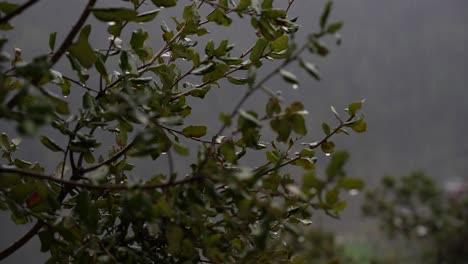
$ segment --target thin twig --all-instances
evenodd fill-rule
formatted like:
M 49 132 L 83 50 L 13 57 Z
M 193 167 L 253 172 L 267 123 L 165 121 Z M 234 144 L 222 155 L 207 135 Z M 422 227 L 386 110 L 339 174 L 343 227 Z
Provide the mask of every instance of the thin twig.
M 203 143 L 211 144 L 213 142 L 205 140 L 204 140 L 194 137 L 187 136 L 182 132 L 156 123 L 155 125 L 156 125 L 163 129 L 170 131 L 174 133 L 182 136 L 189 139 Z
M 175 36 L 162 47 L 151 60 L 150 62 L 139 67 L 138 66 L 139 74 L 140 74 L 146 71 L 148 67 L 152 65 L 157 59 L 161 57 L 161 56 L 173 42 L 177 40 L 181 35 L 185 29 L 185 27 L 182 27 Z M 106 90 L 113 87 L 114 86 L 119 83 L 122 79 L 126 77 L 126 75 L 122 75 L 114 81 L 105 87 L 96 97 L 96 99 L 98 99 L 105 94 Z
M 177 181 L 170 183 L 152 184 L 148 184 L 129 186 L 126 184 L 105 184 L 99 185 L 74 181 L 65 180 L 55 177 L 51 175 L 47 175 L 33 171 L 29 171 L 11 167 L 0 167 L 0 173 L 15 173 L 19 174 L 23 176 L 57 183 L 65 185 L 68 187 L 74 187 L 83 188 L 89 190 L 112 191 L 120 191 L 141 190 L 145 190 L 164 189 L 175 186 L 193 182 L 209 178 L 204 175 L 197 175 L 193 176 Z M 0 254 L 0 261 L 1 259 L 1 252 Z
M 117 160 L 122 156 L 135 145 L 137 141 L 136 138 L 135 139 L 131 141 L 128 145 L 123 148 L 118 152 L 108 159 L 96 165 L 81 170 L 81 173 L 84 173 L 92 171 L 102 166 L 111 164 L 112 163 Z
M 69 77 L 65 76 L 62 75 L 62 78 L 67 80 L 91 92 L 98 93 L 98 91 L 96 91 L 96 90 L 85 85 L 80 82 Z
M 2 17 L 1 19 L 0 17 L 0 24 L 4 24 L 9 22 L 9 20 L 10 20 L 16 16 L 19 15 L 28 8 L 39 1 L 40 0 L 30 0 L 18 8 Z
M 42 228 L 43 224 L 43 222 L 41 221 L 37 221 L 35 225 L 24 235 L 23 236 L 8 247 L 0 252 L 0 261 L 3 260 L 8 257 L 19 249 L 27 243 L 30 239 L 36 235 L 38 231 Z
M 315 149 L 322 145 L 324 143 L 331 137 L 337 133 L 338 131 L 344 127 L 346 123 L 350 122 L 356 116 L 352 115 L 344 122 L 340 122 L 340 124 L 329 134 L 317 143 L 312 146 L 309 147 L 309 149 Z M 278 165 L 272 168 L 265 171 L 264 174 L 267 174 L 278 169 L 290 164 L 300 159 L 302 157 L 300 156 L 296 156 L 296 157 L 292 159 Z M 254 172 L 260 171 L 270 165 L 270 162 L 267 163 L 255 169 L 254 168 Z
M 51 68 L 58 61 L 67 50 L 71 44 L 72 44 L 75 37 L 78 33 L 87 19 L 90 14 L 93 7 L 97 1 L 98 0 L 89 0 L 88 3 L 82 13 L 78 20 L 69 33 L 59 48 L 54 54 L 51 59 Z

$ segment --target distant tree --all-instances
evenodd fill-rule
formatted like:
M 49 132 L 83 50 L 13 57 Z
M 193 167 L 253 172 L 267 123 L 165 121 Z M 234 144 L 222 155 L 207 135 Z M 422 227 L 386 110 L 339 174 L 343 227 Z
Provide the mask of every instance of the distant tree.
M 399 252 L 398 263 L 447 263 L 454 264 L 467 262 L 468 256 L 466 245 L 468 238 L 468 193 L 459 193 L 455 196 L 446 192 L 435 184 L 432 179 L 421 172 L 415 172 L 398 179 L 389 176 L 383 178 L 381 186 L 367 192 L 363 210 L 366 215 L 378 219 L 382 229 L 389 237 L 403 239 L 413 246 L 406 252 Z M 377 263 L 388 263 L 383 260 Z
M 342 151 L 333 156 L 324 178 L 315 173 L 316 149 L 331 155 L 335 148 L 332 137 L 349 129 L 360 133 L 366 131 L 366 123 L 360 111 L 362 102 L 351 103 L 343 113 L 332 108 L 337 125 L 322 124 L 324 135 L 315 135 L 319 140 L 312 143 L 301 140 L 307 133 L 305 117 L 307 113 L 301 101 L 286 105 L 280 96 L 267 88 L 268 80 L 277 75 L 294 88 L 300 82 L 287 67 L 296 62 L 315 79 L 319 79 L 317 68 L 306 60 L 306 56 L 323 57 L 330 53 L 322 38 L 336 36 L 343 22 L 328 23 L 332 2 L 327 3 L 320 17 L 318 31 L 309 35 L 306 43 L 296 43 L 295 36 L 300 27 L 288 13 L 295 0 L 289 0 L 278 7 L 270 0 L 210 1 L 145 0 L 115 1 L 114 7 L 96 7 L 97 0 L 88 0 L 77 21 L 66 35 L 51 33 L 49 40 L 50 53 L 37 55 L 30 61 L 23 61 L 21 49 L 9 56 L 4 47 L 8 40 L 8 31 L 1 41 L 0 118 L 17 126 L 18 135 L 0 134 L 2 161 L 0 168 L 0 209 L 10 212 L 14 223 L 20 225 L 35 222 L 31 229 L 8 248 L 0 250 L 0 259 L 6 258 L 38 234 L 42 251 L 51 254 L 48 263 L 274 263 L 305 263 L 285 239 L 286 234 L 298 238 L 301 225 L 309 223 L 313 211 L 322 211 L 335 218 L 347 205 L 340 197 L 341 190 L 362 189 L 363 181 L 345 175 L 342 167 L 348 155 Z M 187 124 L 186 119 L 213 87 L 226 89 L 234 86 L 239 93 L 236 104 L 232 111 L 219 113 L 220 127 L 216 131 L 202 124 Z M 257 37 L 248 50 L 240 50 L 227 40 L 219 40 L 206 29 L 207 24 L 230 28 L 234 19 L 248 19 Z M 40 141 L 45 150 L 62 154 L 54 169 L 46 169 L 44 165 L 21 159 L 19 150 L 22 135 Z M 14 31 L 15 19 L 39 0 L 31 0 L 22 4 L 0 2 L 0 29 Z M 143 28 L 148 25 L 155 31 L 152 21 L 168 8 L 178 9 L 179 15 L 169 23 L 158 23 L 162 31 L 157 45 L 148 42 L 150 32 Z M 98 33 L 107 39 L 110 34 L 108 47 L 100 47 L 88 42 L 93 27 L 85 22 L 91 16 L 108 24 L 107 31 Z M 168 163 L 168 171 L 148 171 L 143 174 L 134 172 L 132 161 L 148 157 Z M 247 100 L 256 92 L 264 92 L 269 99 L 262 114 L 248 109 Z M 246 166 L 246 154 L 261 153 L 267 157 L 253 166 Z M 67 76 L 57 67 L 59 60 L 67 60 L 75 76 Z M 192 164 L 174 164 L 174 155 L 191 155 Z M 289 172 L 291 167 L 299 167 L 305 171 L 301 182 Z M 78 95 L 83 100 L 79 109 L 71 111 L 70 100 Z M 275 65 L 270 72 L 258 75 L 258 69 L 268 62 Z M 115 146 L 103 146 L 102 137 L 115 137 Z M 123 33 L 132 24 L 140 28 L 128 34 Z M 186 147 L 188 140 L 198 143 L 198 149 Z M 53 129 L 57 133 L 44 135 Z M 184 176 L 180 171 L 191 171 Z

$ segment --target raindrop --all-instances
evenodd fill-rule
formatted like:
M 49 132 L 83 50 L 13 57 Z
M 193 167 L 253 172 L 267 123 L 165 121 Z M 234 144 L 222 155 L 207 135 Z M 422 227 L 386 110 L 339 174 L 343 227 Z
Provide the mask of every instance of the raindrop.
M 325 153 L 325 154 L 327 157 L 331 155 L 331 153 Z
M 416 228 L 416 232 L 418 236 L 422 237 L 426 235 L 427 235 L 428 232 L 428 228 L 427 227 L 422 225 L 418 225 Z
M 164 53 L 160 56 L 163 57 L 171 57 L 172 53 L 169 51 Z
M 304 236 L 299 236 L 298 241 L 301 243 L 305 241 L 305 240 Z
M 166 152 L 162 152 L 161 155 L 166 155 L 167 153 Z
M 216 137 L 215 142 L 218 144 L 222 143 L 223 141 L 226 137 L 221 135 L 220 135 Z
M 292 88 L 296 90 L 297 89 L 300 87 L 296 84 L 294 84 L 293 83 Z
M 349 194 L 352 196 L 358 195 L 359 194 L 359 190 L 355 189 L 351 189 L 350 191 L 349 189 Z
M 107 23 L 109 24 L 107 25 L 112 26 L 116 24 L 114 21 L 113 21 Z

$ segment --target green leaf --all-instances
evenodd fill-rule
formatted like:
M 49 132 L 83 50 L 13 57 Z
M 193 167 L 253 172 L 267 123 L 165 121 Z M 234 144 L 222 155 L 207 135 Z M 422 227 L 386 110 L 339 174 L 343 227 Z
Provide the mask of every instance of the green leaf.
M 324 153 L 333 153 L 335 146 L 335 144 L 331 141 L 326 141 L 321 144 L 321 148 Z
M 87 25 L 82 28 L 79 36 L 77 41 L 70 46 L 69 50 L 71 55 L 78 60 L 80 64 L 86 68 L 91 68 L 96 60 L 96 56 L 92 48 L 88 42 L 88 38 L 90 34 L 91 30 L 91 25 Z
M 358 133 L 362 133 L 366 131 L 367 129 L 367 124 L 364 119 L 365 118 L 360 118 L 360 119 L 352 123 L 350 127 L 356 132 Z
M 326 203 L 329 205 L 333 205 L 338 202 L 339 197 L 339 193 L 340 189 L 338 188 L 334 188 L 330 190 L 326 193 Z
M 172 7 L 177 5 L 177 0 L 150 0 L 154 3 L 153 4 L 159 7 Z
M 22 183 L 21 176 L 20 174 L 6 173 L 1 173 L 0 171 L 0 188 L 5 189 L 5 188 L 9 188 L 15 185 L 20 184 Z
M 85 191 L 82 191 L 78 193 L 76 205 L 74 209 L 74 214 L 78 216 L 80 220 L 88 230 L 89 232 L 93 232 L 97 230 L 99 218 L 99 211 L 95 204 L 91 199 L 89 192 Z
M 357 102 L 351 103 L 348 107 L 347 112 L 348 110 L 349 115 L 353 116 L 356 115 L 356 112 L 361 109 L 362 105 L 362 100 L 361 102 Z
M 339 180 L 338 185 L 342 188 L 349 190 L 362 190 L 364 187 L 364 182 L 362 179 L 350 177 L 344 177 Z
M 236 12 L 241 12 L 247 9 L 251 4 L 251 0 L 240 0 L 235 9 Z
M 192 74 L 197 75 L 204 75 L 215 70 L 216 64 L 212 62 L 210 62 L 210 63 L 192 71 Z
M 318 190 L 320 190 L 325 186 L 325 182 L 322 180 L 316 177 L 316 175 L 314 171 L 310 172 L 309 172 L 303 175 L 302 182 L 303 180 L 303 188 L 306 189 L 314 188 Z
M 129 53 L 125 51 L 124 50 L 121 54 L 120 58 L 119 65 L 122 71 L 127 74 L 136 75 L 134 76 L 138 75 L 138 68 L 137 68 L 135 60 L 131 53 Z
M 273 119 L 270 123 L 271 128 L 275 131 L 278 135 L 277 139 L 282 142 L 286 142 L 289 138 L 292 128 L 288 120 L 284 118 L 280 119 Z
M 70 93 L 71 83 L 68 79 L 64 79 L 62 84 L 60 85 L 63 96 L 68 96 Z
M 273 52 L 280 52 L 285 50 L 288 49 L 289 45 L 289 39 L 288 35 L 283 35 L 272 42 L 271 42 L 270 46 Z
M 55 46 L 57 32 L 54 32 L 50 34 L 49 37 L 49 46 L 52 52 L 54 50 Z
M 280 73 L 281 75 L 286 82 L 294 84 L 298 84 L 298 81 L 296 76 L 292 73 L 286 70 L 282 69 L 281 68 Z
M 313 159 L 307 158 L 300 158 L 302 159 L 298 159 L 293 162 L 292 165 L 299 166 L 303 168 L 305 170 L 313 170 L 315 167 L 315 163 Z
M 263 0 L 261 6 L 262 9 L 269 9 L 273 7 L 273 0 Z
M 138 30 L 132 32 L 132 35 L 130 40 L 130 44 L 133 50 L 136 51 L 142 48 L 144 44 L 144 43 L 148 38 L 148 33 L 142 29 L 138 29 Z
M 300 114 L 295 114 L 291 116 L 290 120 L 292 127 L 293 130 L 298 134 L 302 135 L 306 135 L 307 133 L 304 116 Z
M 6 14 L 8 14 L 14 11 L 22 5 L 18 4 L 15 4 L 4 1 L 2 2 L 0 2 L 0 11 Z
M 95 63 L 95 67 L 96 69 L 99 73 L 104 79 L 106 83 L 107 84 L 111 83 L 110 82 L 109 76 L 107 72 L 107 70 L 105 64 L 103 55 L 100 55 L 99 57 L 98 55 Z
M 156 9 L 154 10 L 138 14 L 138 16 L 134 19 L 133 20 L 134 22 L 143 23 L 152 21 L 157 15 L 160 11 L 160 9 Z
M 138 14 L 136 10 L 125 8 L 94 8 L 93 11 L 94 16 L 99 20 L 107 22 L 112 21 L 118 22 L 127 21 L 132 21 L 136 18 Z
M 206 134 L 207 128 L 206 126 L 188 126 L 182 130 L 183 135 L 187 137 L 193 137 L 198 138 L 203 136 Z
M 230 83 L 237 85 L 243 85 L 249 83 L 249 79 L 245 78 L 239 78 L 228 76 L 227 78 Z
M 251 62 L 256 63 L 260 60 L 263 55 L 263 53 L 268 44 L 268 42 L 267 40 L 263 38 L 259 38 L 256 42 L 250 54 L 250 60 Z
M 29 169 L 32 165 L 32 163 L 21 159 L 19 159 L 18 158 L 14 160 L 14 165 L 19 168 L 22 169 Z
M 229 26 L 232 22 L 232 19 L 227 16 L 221 9 L 217 8 L 207 16 L 207 20 L 210 21 L 212 21 L 219 25 L 225 26 Z
M 332 1 L 328 1 L 320 17 L 320 27 L 323 31 L 325 27 L 332 7 Z
M 261 11 L 262 16 L 266 17 L 267 18 L 274 19 L 281 18 L 285 18 L 286 16 L 286 10 L 278 8 L 269 8 Z
M 237 159 L 235 150 L 235 146 L 232 140 L 227 140 L 223 142 L 220 147 L 219 150 L 225 161 L 232 163 L 235 163 Z
M 340 201 L 333 205 L 331 209 L 334 211 L 338 211 L 339 212 L 343 211 L 346 207 L 347 206 L 347 202 L 345 201 Z
M 89 172 L 85 173 L 84 177 L 96 183 L 102 183 L 106 181 L 107 174 L 108 176 L 110 171 L 110 170 L 109 166 L 105 165 L 103 165 Z
M 49 149 L 54 152 L 63 152 L 64 150 L 58 145 L 47 137 L 45 136 L 41 136 L 40 139 L 41 143 Z
M 177 226 L 173 224 L 167 227 L 166 237 L 168 245 L 168 247 L 167 252 L 171 254 L 176 254 L 180 252 L 181 248 L 181 242 L 184 237 L 184 233 L 182 229 L 178 226 Z
M 240 110 L 239 113 L 242 118 L 249 121 L 250 122 L 255 126 L 261 126 L 261 124 L 257 117 L 253 115 L 253 114 L 249 112 L 244 110 Z
M 279 114 L 281 111 L 281 107 L 279 99 L 275 97 L 270 97 L 270 98 L 266 106 L 266 112 L 268 117 L 273 117 L 274 114 Z
M 328 124 L 324 122 L 323 124 L 322 122 L 322 129 L 323 131 L 327 136 L 330 135 L 331 131 L 329 126 Z
M 316 66 L 315 65 L 305 61 L 301 59 L 300 58 L 299 64 L 302 68 L 306 70 L 311 76 L 317 80 L 320 80 L 320 75 Z
M 222 62 L 217 62 L 216 61 L 214 70 L 205 74 L 203 77 L 203 82 L 216 81 L 220 78 L 222 78 L 227 71 L 228 73 L 229 68 L 230 67 L 226 64 Z
M 315 151 L 311 149 L 305 149 L 301 150 L 301 151 L 299 155 L 302 157 L 308 157 L 313 158 L 315 155 Z
M 176 142 L 172 142 L 172 146 L 175 152 L 179 154 L 180 155 L 184 156 L 188 156 L 189 154 L 189 149 L 186 147 Z
M 0 145 L 1 149 L 6 152 L 10 152 L 11 150 L 11 145 L 8 137 L 6 133 L 1 133 L 0 136 Z
M 345 165 L 349 158 L 349 156 L 348 152 L 344 151 L 336 151 L 338 152 L 334 153 L 326 169 L 327 178 L 330 180 L 334 179 L 337 176 L 344 176 L 345 173 L 343 169 L 344 165 Z
M 269 162 L 273 163 L 277 163 L 279 159 L 278 155 L 277 155 L 276 151 L 267 151 L 266 153 L 266 157 Z
M 332 34 L 336 33 L 337 31 L 341 29 L 344 23 L 341 21 L 339 22 L 337 22 L 329 25 L 327 29 L 327 33 Z

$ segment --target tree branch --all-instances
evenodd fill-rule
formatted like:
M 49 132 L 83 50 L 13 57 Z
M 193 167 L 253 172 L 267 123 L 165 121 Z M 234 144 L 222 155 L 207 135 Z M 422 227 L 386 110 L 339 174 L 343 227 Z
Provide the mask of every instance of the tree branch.
M 24 235 L 23 236 L 8 247 L 0 252 L 0 261 L 3 260 L 8 257 L 19 249 L 27 243 L 31 238 L 35 236 L 38 231 L 40 230 L 43 225 L 43 221 L 37 221 L 33 227 Z
M 83 188 L 89 190 L 112 191 L 146 190 L 163 189 L 197 181 L 208 178 L 207 176 L 203 175 L 197 175 L 180 180 L 166 183 L 156 184 L 148 184 L 129 186 L 125 184 L 105 184 L 99 185 L 87 183 L 66 180 L 54 177 L 54 176 L 42 174 L 37 172 L 24 170 L 16 168 L 0 167 L 0 173 L 15 173 L 20 174 L 23 176 L 57 183 L 65 185 L 68 187 L 74 187 Z
M 111 164 L 113 162 L 120 158 L 122 156 L 136 144 L 136 138 L 135 137 L 129 144 L 123 148 L 118 152 L 108 159 L 99 164 L 81 170 L 81 173 L 84 173 L 92 171 L 102 166 Z
M 89 0 L 88 3 L 82 13 L 78 20 L 69 33 L 59 48 L 54 54 L 51 59 L 51 67 L 59 60 L 73 42 L 73 40 L 80 30 L 88 17 L 93 7 L 97 1 L 98 0 Z
M 166 51 L 168 47 L 180 37 L 183 32 L 185 28 L 185 26 L 183 26 L 172 39 L 167 42 L 166 43 L 153 57 L 150 61 L 149 63 L 143 65 L 138 67 L 139 72 L 140 74 L 144 72 L 145 72 L 147 67 L 152 65 L 157 59 L 161 57 L 162 54 Z M 126 75 L 122 75 L 114 81 L 105 87 L 96 97 L 96 99 L 98 99 L 104 95 L 107 89 L 108 89 L 114 86 L 120 82 Z
M 30 0 L 18 8 L 2 17 L 1 19 L 0 17 L 0 24 L 8 23 L 9 21 L 10 20 L 16 16 L 19 15 L 28 8 L 39 1 L 40 0 Z

